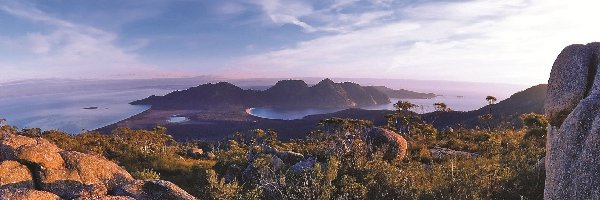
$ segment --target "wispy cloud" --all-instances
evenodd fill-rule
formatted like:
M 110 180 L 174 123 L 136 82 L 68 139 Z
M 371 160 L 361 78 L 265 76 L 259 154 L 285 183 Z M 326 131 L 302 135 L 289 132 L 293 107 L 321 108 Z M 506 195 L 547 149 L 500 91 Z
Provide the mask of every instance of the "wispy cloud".
M 348 6 L 352 5 L 360 1 L 358 0 L 335 0 L 331 6 L 330 5 L 330 9 L 332 9 L 336 10 L 341 9 Z
M 280 25 L 289 24 L 295 25 L 301 27 L 305 31 L 310 33 L 315 32 L 346 32 L 378 24 L 386 18 L 391 16 L 395 13 L 389 7 L 390 2 L 386 1 L 370 1 L 370 7 L 376 8 L 375 10 L 371 9 L 355 9 L 351 12 L 345 12 L 343 9 L 352 8 L 360 1 L 356 0 L 337 0 L 330 3 L 320 2 L 326 4 L 317 10 L 310 2 L 305 1 L 283 0 L 260 0 L 258 1 L 252 1 L 256 4 L 260 5 L 264 12 L 270 22 Z
M 574 43 L 585 43 L 598 40 L 600 28 L 594 25 L 600 17 L 600 2 L 585 0 L 475 0 L 423 0 L 405 1 L 383 0 L 329 0 L 325 1 L 275 0 L 193 1 L 169 1 L 151 0 L 133 3 L 110 1 L 102 6 L 86 1 L 71 2 L 68 6 L 55 1 L 30 1 L 0 0 L 0 21 L 10 22 L 0 32 L 0 82 L 8 79 L 47 77 L 90 78 L 145 77 L 197 75 L 206 73 L 244 77 L 283 77 L 316 76 L 392 78 L 433 79 L 502 82 L 531 84 L 545 82 L 554 58 L 564 46 Z
M 11 64 L 19 66 L 21 72 L 28 72 L 30 77 L 35 77 L 35 73 L 30 71 L 43 71 L 48 76 L 56 77 L 85 78 L 117 78 L 133 78 L 157 76 L 175 74 L 160 69 L 155 66 L 138 61 L 136 53 L 130 51 L 140 48 L 145 42 L 139 42 L 130 47 L 123 47 L 116 45 L 118 35 L 92 27 L 59 19 L 43 12 L 30 5 L 13 2 L 0 6 L 0 11 L 31 22 L 51 27 L 47 30 L 42 30 L 28 33 L 23 36 L 5 39 L 20 41 L 20 49 L 22 54 L 29 54 L 30 60 L 24 60 Z M 9 66 L 2 66 L 5 70 Z
M 381 24 L 352 29 L 335 34 L 297 43 L 294 47 L 248 56 L 233 62 L 230 66 L 230 74 L 238 73 L 259 75 L 266 74 L 273 76 L 318 76 L 433 79 L 502 82 L 529 84 L 545 82 L 554 58 L 564 46 L 573 43 L 584 43 L 597 40 L 600 33 L 600 28 L 593 25 L 600 17 L 600 13 L 593 11 L 600 3 L 580 1 L 513 0 L 507 1 L 483 0 L 459 2 L 434 2 L 396 7 L 393 13 L 382 12 L 367 19 L 369 25 L 373 25 L 373 21 L 386 16 L 395 16 Z M 386 5 L 390 2 L 379 2 Z
M 300 1 L 284 0 L 258 0 L 253 2 L 261 6 L 269 20 L 274 23 L 282 25 L 285 24 L 293 24 L 298 26 L 309 32 L 313 32 L 316 31 L 316 28 L 308 24 L 300 18 L 310 15 L 314 12 L 313 8 L 308 4 L 304 3 Z

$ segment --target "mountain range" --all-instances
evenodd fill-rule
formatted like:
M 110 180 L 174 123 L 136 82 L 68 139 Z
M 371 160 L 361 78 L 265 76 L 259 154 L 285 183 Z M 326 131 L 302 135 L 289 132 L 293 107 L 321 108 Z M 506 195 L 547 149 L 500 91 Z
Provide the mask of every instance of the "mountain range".
M 198 109 L 210 106 L 238 105 L 250 107 L 264 106 L 283 107 L 339 108 L 346 108 L 375 105 L 386 104 L 390 103 L 390 95 L 394 98 L 430 98 L 436 95 L 415 92 L 404 90 L 395 90 L 380 86 L 362 86 L 358 84 L 350 82 L 336 83 L 329 79 L 325 79 L 312 86 L 301 80 L 283 80 L 279 81 L 273 86 L 263 91 L 247 89 L 245 90 L 237 86 L 227 82 L 211 83 L 201 85 L 184 90 L 172 92 L 164 96 L 151 96 L 144 99 L 131 102 L 134 105 L 151 105 L 156 109 Z

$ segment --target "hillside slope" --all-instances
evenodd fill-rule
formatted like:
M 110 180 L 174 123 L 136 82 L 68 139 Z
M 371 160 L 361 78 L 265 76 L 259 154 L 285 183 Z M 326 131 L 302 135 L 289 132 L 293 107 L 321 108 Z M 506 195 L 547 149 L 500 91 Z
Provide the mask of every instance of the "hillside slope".
M 259 98 L 259 92 L 251 90 L 244 90 L 230 83 L 224 82 L 214 84 L 210 83 L 201 85 L 180 91 L 175 91 L 163 96 L 150 96 L 150 97 L 132 102 L 129 104 L 136 105 L 151 105 L 155 108 L 162 109 L 196 109 L 203 108 L 207 106 L 224 105 L 249 105 L 260 104 L 262 103 Z
M 471 127 L 484 125 L 478 117 L 483 115 L 492 113 L 493 117 L 492 124 L 498 124 L 501 122 L 507 122 L 518 127 L 520 126 L 519 119 L 519 115 L 526 113 L 533 113 L 544 114 L 544 103 L 546 98 L 547 84 L 540 84 L 514 94 L 507 99 L 492 105 L 488 105 L 477 110 L 465 112 L 452 111 L 450 112 L 436 112 L 424 114 L 422 118 L 431 123 L 438 128 L 452 127 L 453 126 L 462 125 L 465 127 Z

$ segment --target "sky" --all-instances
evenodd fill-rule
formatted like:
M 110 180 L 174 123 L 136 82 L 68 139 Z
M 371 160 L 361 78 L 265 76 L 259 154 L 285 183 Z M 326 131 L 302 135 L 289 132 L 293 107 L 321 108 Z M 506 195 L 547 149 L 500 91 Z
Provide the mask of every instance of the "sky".
M 314 0 L 304 1 L 282 0 L 130 0 L 81 1 L 73 0 L 0 0 L 0 82 L 40 78 L 107 79 L 212 76 L 227 78 L 268 78 L 325 77 L 442 80 L 503 83 L 532 85 L 546 82 L 554 59 L 566 45 L 577 43 L 587 43 L 600 40 L 600 29 L 598 25 L 600 0 L 478 0 L 474 1 L 454 0 Z

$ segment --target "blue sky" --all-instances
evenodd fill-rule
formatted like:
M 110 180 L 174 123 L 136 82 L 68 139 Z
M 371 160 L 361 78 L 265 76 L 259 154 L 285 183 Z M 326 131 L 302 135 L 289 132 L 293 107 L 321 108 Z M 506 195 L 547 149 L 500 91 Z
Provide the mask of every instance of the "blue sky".
M 400 79 L 446 80 L 529 84 L 546 83 L 552 62 L 564 46 L 574 43 L 586 43 L 598 40 L 600 36 L 600 26 L 596 26 L 600 13 L 596 11 L 600 4 L 593 0 L 518 0 L 440 1 L 420 0 L 404 1 L 382 0 L 319 0 L 313 1 L 267 0 L 200 1 L 186 0 L 92 1 L 42 0 L 34 1 L 0 0 L 0 82 L 37 78 L 111 79 L 126 78 L 183 77 L 209 75 L 228 78 L 293 77 L 395 78 Z

